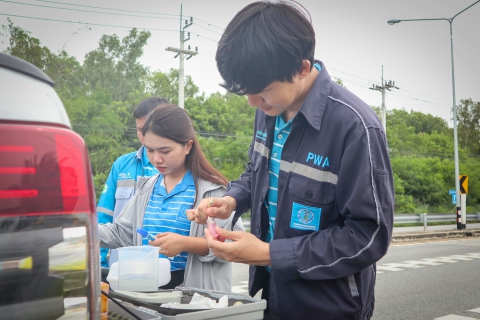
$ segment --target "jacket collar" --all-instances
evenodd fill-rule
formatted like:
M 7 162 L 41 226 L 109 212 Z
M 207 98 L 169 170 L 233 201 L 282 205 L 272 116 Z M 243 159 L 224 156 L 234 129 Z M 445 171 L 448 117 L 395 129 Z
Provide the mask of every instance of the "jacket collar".
M 142 145 L 138 150 L 136 153 L 136 157 L 139 159 L 142 159 L 144 154 L 145 154 L 145 147 Z
M 136 153 L 136 158 L 142 161 L 143 166 L 146 167 L 153 167 L 150 163 L 148 158 L 147 153 L 145 146 L 142 145 Z
M 220 188 L 224 187 L 218 184 L 205 180 L 201 179 L 198 179 L 198 189 L 196 193 L 197 195 L 197 199 L 201 199 L 202 195 L 199 194 L 202 193 L 215 190 L 219 188 Z M 143 185 L 139 186 L 139 194 L 143 194 L 147 192 L 151 193 L 153 189 L 155 184 L 161 175 L 160 173 L 157 174 L 149 178 Z M 199 192 L 200 189 L 203 192 Z M 198 200 L 197 203 L 198 205 Z
M 305 118 L 310 125 L 317 130 L 320 130 L 320 128 L 329 92 L 331 91 L 332 81 L 323 63 L 319 60 L 315 60 L 316 63 L 320 64 L 322 68 L 314 82 L 311 87 L 305 99 L 300 108 L 299 113 L 303 114 Z

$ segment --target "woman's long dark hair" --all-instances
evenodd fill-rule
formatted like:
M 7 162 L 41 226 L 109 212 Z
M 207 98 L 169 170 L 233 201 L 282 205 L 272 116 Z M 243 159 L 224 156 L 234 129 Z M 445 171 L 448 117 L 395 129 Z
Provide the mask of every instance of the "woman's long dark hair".
M 184 146 L 191 140 L 193 141 L 192 147 L 185 160 L 185 167 L 190 170 L 194 178 L 196 191 L 198 188 L 198 179 L 201 178 L 205 180 L 225 186 L 228 181 L 224 176 L 209 163 L 202 151 L 195 134 L 191 119 L 185 110 L 173 104 L 159 105 L 148 115 L 142 129 L 142 134 L 145 135 L 148 131 L 162 137 L 176 142 Z

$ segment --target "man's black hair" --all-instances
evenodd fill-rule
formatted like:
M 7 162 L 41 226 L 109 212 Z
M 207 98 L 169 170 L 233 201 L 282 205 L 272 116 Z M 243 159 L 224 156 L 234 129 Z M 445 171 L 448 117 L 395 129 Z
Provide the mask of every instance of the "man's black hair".
M 303 60 L 309 60 L 312 68 L 314 62 L 315 34 L 309 17 L 305 15 L 301 9 L 306 10 L 300 5 L 293 1 L 259 1 L 248 5 L 236 14 L 225 30 L 218 44 L 216 55 L 217 67 L 224 81 L 221 85 L 230 92 L 238 94 L 254 94 L 261 91 L 274 81 L 292 81 L 294 75 L 301 70 Z
M 143 100 L 136 106 L 134 110 L 133 115 L 135 119 L 140 119 L 147 116 L 155 107 L 165 104 L 170 104 L 168 103 L 170 102 L 163 98 L 157 97 L 150 97 Z

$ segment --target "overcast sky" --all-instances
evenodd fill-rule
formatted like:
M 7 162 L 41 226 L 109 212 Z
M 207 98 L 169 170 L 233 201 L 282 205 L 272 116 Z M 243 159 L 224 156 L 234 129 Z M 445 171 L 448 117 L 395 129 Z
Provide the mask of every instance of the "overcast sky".
M 439 116 L 451 123 L 452 89 L 449 23 L 444 21 L 403 22 L 390 26 L 385 22 L 390 19 L 450 18 L 477 0 L 338 0 L 334 1 L 312 0 L 298 0 L 311 14 L 316 36 L 316 58 L 324 62 L 331 76 L 342 79 L 346 87 L 370 105 L 381 106 L 381 92 L 368 89 L 373 83 L 380 84 L 383 64 L 385 80 L 393 80 L 399 89 L 387 93 L 386 100 L 387 109 L 399 109 L 414 110 Z M 242 0 L 140 0 L 136 1 L 48 0 L 30 0 L 8 1 L 0 0 L 0 24 L 6 25 L 9 15 L 16 25 L 28 30 L 52 51 L 59 51 L 62 47 L 82 63 L 86 53 L 96 48 L 102 34 L 125 36 L 131 27 L 148 30 L 152 33 L 140 62 L 154 70 L 166 71 L 179 67 L 179 59 L 174 59 L 174 53 L 165 51 L 165 47 L 179 47 L 180 9 L 182 3 L 184 19 L 192 17 L 194 24 L 185 30 L 191 31 L 191 40 L 185 43 L 199 49 L 199 54 L 185 62 L 185 75 L 191 75 L 194 81 L 207 95 L 216 91 L 225 92 L 218 84 L 222 81 L 216 68 L 215 59 L 216 44 L 224 28 L 239 10 L 252 1 Z M 456 96 L 457 100 L 471 98 L 475 101 L 480 101 L 480 2 L 455 18 L 453 22 L 453 36 Z M 0 50 L 4 50 L 8 45 L 4 37 Z

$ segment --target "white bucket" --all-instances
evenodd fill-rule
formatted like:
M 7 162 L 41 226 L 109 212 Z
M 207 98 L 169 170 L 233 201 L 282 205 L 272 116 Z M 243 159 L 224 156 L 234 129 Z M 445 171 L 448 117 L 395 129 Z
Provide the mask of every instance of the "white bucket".
M 169 283 L 171 279 L 171 264 L 169 259 L 163 258 L 158 258 L 158 278 L 157 287 L 163 286 Z M 119 290 L 118 283 L 118 262 L 114 262 L 110 267 L 108 275 L 106 279 L 109 283 L 111 289 L 115 290 Z

